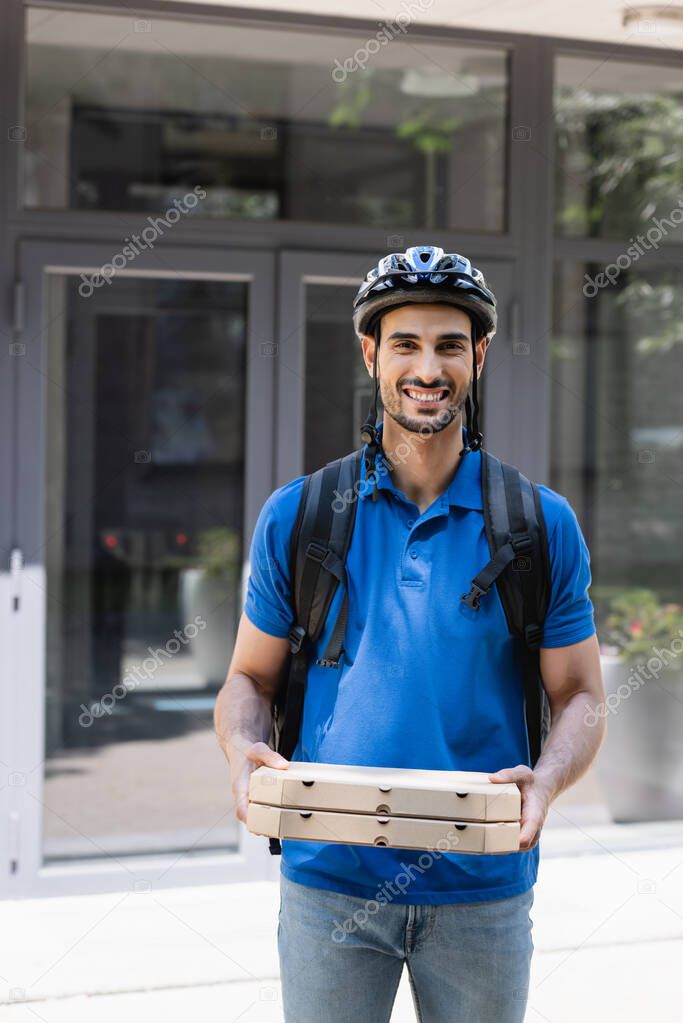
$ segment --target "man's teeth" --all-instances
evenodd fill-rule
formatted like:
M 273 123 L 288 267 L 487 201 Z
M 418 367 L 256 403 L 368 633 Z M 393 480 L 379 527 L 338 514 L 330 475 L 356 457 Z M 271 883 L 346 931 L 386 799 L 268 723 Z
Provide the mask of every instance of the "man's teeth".
M 409 389 L 406 389 L 406 392 L 412 399 L 420 401 L 430 401 L 437 402 L 441 400 L 444 393 L 443 390 L 436 392 L 420 392 Z

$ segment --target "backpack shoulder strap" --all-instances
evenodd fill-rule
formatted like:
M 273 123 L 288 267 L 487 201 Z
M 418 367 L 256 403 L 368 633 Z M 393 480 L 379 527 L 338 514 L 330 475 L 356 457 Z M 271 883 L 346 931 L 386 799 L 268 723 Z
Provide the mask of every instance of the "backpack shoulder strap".
M 303 709 L 310 652 L 322 633 L 331 604 L 339 585 L 344 587 L 343 602 L 325 653 L 316 662 L 323 667 L 339 668 L 348 611 L 348 596 L 345 564 L 355 522 L 362 460 L 362 448 L 333 461 L 305 478 L 290 542 L 291 594 L 295 617 L 289 636 L 291 654 L 287 676 L 274 702 L 271 746 L 289 760 L 298 744 Z M 275 855 L 282 853 L 279 839 L 272 837 L 269 841 L 270 852 Z
M 362 448 L 326 465 L 310 475 L 306 495 L 302 494 L 301 517 L 292 537 L 291 556 L 292 594 L 296 620 L 291 639 L 294 647 L 306 636 L 311 643 L 317 642 L 323 630 L 332 601 L 340 584 L 345 588 L 344 600 L 338 621 L 342 620 L 341 628 L 335 628 L 324 657 L 318 660 L 325 666 L 338 667 L 347 611 L 345 563 L 354 528 L 358 497 L 357 482 L 360 478 Z
M 551 577 L 547 533 L 539 489 L 519 469 L 500 460 L 482 448 L 482 500 L 487 538 L 492 559 L 473 580 L 468 594 L 463 594 L 462 599 L 477 611 L 482 597 L 496 584 L 510 631 L 520 640 L 525 697 L 525 713 L 532 766 L 537 761 L 550 726 L 550 709 L 540 674 L 539 653 L 542 628 L 550 598 Z

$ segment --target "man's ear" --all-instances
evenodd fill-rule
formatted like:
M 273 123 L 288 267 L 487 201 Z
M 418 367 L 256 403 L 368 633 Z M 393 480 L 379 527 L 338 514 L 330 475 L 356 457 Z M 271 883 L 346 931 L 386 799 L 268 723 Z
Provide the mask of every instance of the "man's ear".
M 369 374 L 372 378 L 374 354 L 375 340 L 373 335 L 364 334 L 361 339 L 361 344 L 364 361 Z
M 478 372 L 477 376 L 480 377 L 482 373 L 487 350 L 491 339 L 484 335 L 478 339 L 475 346 Z

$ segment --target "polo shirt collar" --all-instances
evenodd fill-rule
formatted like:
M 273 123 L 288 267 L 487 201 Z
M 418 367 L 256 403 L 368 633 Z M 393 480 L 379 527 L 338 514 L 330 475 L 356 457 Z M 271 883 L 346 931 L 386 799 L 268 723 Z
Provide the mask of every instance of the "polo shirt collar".
M 481 452 L 478 450 L 469 452 L 462 456 L 453 478 L 440 500 L 443 505 L 483 511 L 481 491 Z M 405 495 L 396 488 L 392 480 L 381 450 L 379 450 L 376 461 L 378 490 L 386 490 L 392 492 L 405 499 Z M 360 500 L 371 496 L 373 486 L 369 484 L 361 487 L 359 491 Z M 367 477 L 366 455 L 367 443 L 363 447 L 363 461 L 361 478 L 364 482 Z M 381 438 L 383 426 L 383 421 L 377 425 L 377 431 Z M 462 442 L 466 445 L 466 433 L 464 425 L 462 431 Z

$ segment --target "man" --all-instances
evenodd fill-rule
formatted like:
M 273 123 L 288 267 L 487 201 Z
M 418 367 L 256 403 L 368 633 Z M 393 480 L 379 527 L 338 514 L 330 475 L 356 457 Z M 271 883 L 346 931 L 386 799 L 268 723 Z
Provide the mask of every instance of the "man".
M 553 581 L 540 652 L 541 673 L 551 707 L 552 725 L 540 759 L 531 770 L 519 658 L 495 587 L 477 612 L 458 599 L 490 557 L 484 528 L 477 384 L 496 325 L 495 298 L 467 259 L 427 245 L 385 257 L 368 275 L 356 298 L 354 320 L 366 367 L 380 391 L 385 416 L 375 429 L 377 390 L 368 423 L 355 526 L 347 560 L 348 608 L 342 667 L 335 671 L 310 663 L 301 731 L 292 759 L 345 764 L 488 772 L 493 782 L 517 782 L 523 795 L 520 852 L 506 855 L 435 854 L 427 864 L 419 851 L 283 840 L 278 936 L 285 1017 L 288 1023 L 388 1021 L 404 962 L 407 966 L 419 1021 L 522 1023 L 527 1000 L 532 943 L 530 910 L 537 873 L 539 836 L 552 800 L 587 771 L 601 744 L 605 729 L 584 723 L 604 697 L 591 600 L 589 554 L 575 515 L 564 496 L 541 486 Z M 274 491 L 263 507 L 253 536 L 247 597 L 228 678 L 216 704 L 216 730 L 230 763 L 237 818 L 245 821 L 249 774 L 260 763 L 285 769 L 288 762 L 268 748 L 272 701 L 289 656 L 288 631 L 293 622 L 289 569 L 289 541 L 303 482 L 303 476 Z M 342 595 L 339 587 L 315 656 L 324 652 Z

